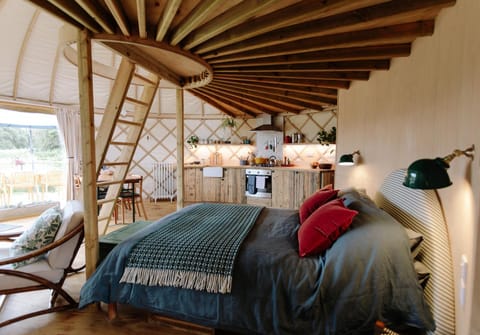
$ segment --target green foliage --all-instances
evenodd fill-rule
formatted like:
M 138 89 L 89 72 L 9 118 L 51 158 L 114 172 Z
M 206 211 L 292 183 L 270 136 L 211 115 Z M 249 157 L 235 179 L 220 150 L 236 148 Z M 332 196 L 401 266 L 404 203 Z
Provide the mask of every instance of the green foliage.
M 29 142 L 27 129 L 23 128 L 0 127 L 0 149 L 15 149 L 28 148 Z
M 234 128 L 236 127 L 236 123 L 235 119 L 234 119 L 230 117 L 227 117 L 223 119 L 222 124 L 221 124 L 223 128 Z
M 318 131 L 317 140 L 318 142 L 323 145 L 334 144 L 336 143 L 336 127 L 332 127 L 330 131 L 326 132 L 328 131 L 323 130 L 319 132 Z
M 187 140 L 187 142 L 190 146 L 192 148 L 196 148 L 199 141 L 199 140 L 198 136 L 194 135 L 191 135 Z

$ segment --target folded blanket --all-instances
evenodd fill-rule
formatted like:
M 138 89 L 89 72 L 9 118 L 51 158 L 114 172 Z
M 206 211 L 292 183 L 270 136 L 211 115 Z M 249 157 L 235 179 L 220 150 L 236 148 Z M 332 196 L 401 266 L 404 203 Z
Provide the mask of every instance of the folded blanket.
M 232 285 L 232 277 L 234 262 L 241 244 L 255 222 L 263 207 L 254 206 L 210 203 L 212 204 L 202 204 L 191 210 L 188 214 L 168 221 L 160 226 L 158 230 L 148 235 L 135 245 L 129 255 L 126 267 L 120 282 L 133 283 L 154 286 L 154 285 L 180 287 L 190 289 L 203 290 L 214 293 L 230 293 Z

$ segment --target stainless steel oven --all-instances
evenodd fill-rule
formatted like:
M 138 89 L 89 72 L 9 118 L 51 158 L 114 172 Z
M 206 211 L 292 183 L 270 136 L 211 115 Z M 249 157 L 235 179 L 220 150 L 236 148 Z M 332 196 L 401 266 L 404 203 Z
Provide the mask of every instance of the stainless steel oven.
M 246 169 L 246 189 L 245 193 L 247 197 L 272 198 L 272 171 L 268 169 Z

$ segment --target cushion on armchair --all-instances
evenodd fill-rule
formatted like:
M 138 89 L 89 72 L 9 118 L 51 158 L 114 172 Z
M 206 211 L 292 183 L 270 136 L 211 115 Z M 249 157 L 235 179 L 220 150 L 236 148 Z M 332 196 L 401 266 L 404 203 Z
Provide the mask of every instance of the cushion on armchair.
M 58 207 L 53 207 L 44 211 L 27 230 L 26 230 L 11 244 L 10 251 L 10 256 L 16 257 L 41 248 L 53 242 L 57 233 L 57 231 L 62 222 L 62 210 Z M 13 268 L 35 262 L 45 256 L 42 255 L 35 257 L 13 264 Z

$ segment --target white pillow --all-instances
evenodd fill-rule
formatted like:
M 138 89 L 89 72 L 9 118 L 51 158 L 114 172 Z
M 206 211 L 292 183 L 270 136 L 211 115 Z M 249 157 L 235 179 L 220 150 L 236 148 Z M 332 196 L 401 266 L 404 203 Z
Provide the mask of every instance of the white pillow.
M 26 231 L 25 231 L 11 244 L 9 254 L 13 257 L 19 256 L 24 254 L 41 248 L 53 242 L 58 229 L 62 221 L 62 210 L 58 207 L 53 207 L 44 211 Z M 45 255 L 41 255 L 36 257 L 23 261 L 12 264 L 14 268 L 35 262 Z

